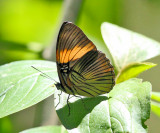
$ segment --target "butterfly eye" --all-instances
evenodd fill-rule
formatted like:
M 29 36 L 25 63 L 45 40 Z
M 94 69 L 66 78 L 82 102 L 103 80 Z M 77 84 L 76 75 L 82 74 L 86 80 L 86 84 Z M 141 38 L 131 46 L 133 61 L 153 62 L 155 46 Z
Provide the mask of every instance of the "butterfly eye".
M 63 72 L 66 73 L 69 71 L 65 69 L 64 68 Z

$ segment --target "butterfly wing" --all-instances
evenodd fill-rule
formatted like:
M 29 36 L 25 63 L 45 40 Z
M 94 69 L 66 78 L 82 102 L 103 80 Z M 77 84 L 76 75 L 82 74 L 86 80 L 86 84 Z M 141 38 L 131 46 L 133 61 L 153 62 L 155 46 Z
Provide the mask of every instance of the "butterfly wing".
M 83 56 L 75 65 L 72 69 L 71 73 L 69 74 L 69 78 L 72 83 L 72 90 L 74 90 L 76 94 L 86 96 L 91 97 L 106 93 L 110 91 L 113 87 L 115 83 L 114 79 L 115 77 L 113 67 L 110 63 L 109 59 L 106 58 L 104 54 L 99 51 L 94 51 L 92 50 Z
M 95 46 L 87 37 L 80 28 L 73 24 L 72 23 L 64 22 L 60 30 L 58 37 L 56 49 L 56 58 L 58 74 L 60 79 L 61 90 L 69 94 L 71 94 L 75 95 L 75 94 L 92 97 L 92 96 L 96 96 L 110 91 L 112 88 L 114 84 L 114 75 L 113 68 L 108 59 L 106 58 L 104 54 L 98 51 L 97 50 Z
M 62 64 L 69 63 L 70 66 L 68 67 L 72 67 L 78 59 L 79 59 L 85 54 L 89 51 L 94 50 L 96 50 L 96 48 L 94 44 L 90 41 L 80 28 L 73 24 L 74 23 L 67 22 L 65 22 L 63 23 L 58 36 L 56 51 L 56 59 L 58 64 Z
M 80 28 L 75 25 L 72 23 L 68 22 L 64 22 L 61 27 L 58 37 L 56 49 L 56 55 L 57 69 L 60 80 L 63 90 L 64 91 L 67 93 L 72 94 L 74 93 L 70 87 L 70 83 L 67 80 L 67 73 L 65 73 L 64 69 L 66 69 L 66 71 L 72 68 L 77 61 L 84 55 L 88 52 L 92 50 L 97 50 L 95 46 L 87 37 Z

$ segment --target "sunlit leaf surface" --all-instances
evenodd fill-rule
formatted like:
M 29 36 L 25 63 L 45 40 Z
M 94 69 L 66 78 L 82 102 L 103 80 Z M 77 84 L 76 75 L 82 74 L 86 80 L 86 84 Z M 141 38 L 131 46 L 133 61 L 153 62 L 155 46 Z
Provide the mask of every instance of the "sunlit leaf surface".
M 44 61 L 17 61 L 19 62 L 15 62 L 1 66 L 0 67 L 0 118 L 16 112 L 31 106 L 39 102 L 53 94 L 55 91 L 54 81 L 46 78 L 42 76 L 39 75 L 42 74 L 31 67 L 32 66 L 33 66 L 45 73 L 56 80 L 57 77 L 56 64 L 52 62 Z
M 101 29 L 102 35 L 105 42 L 108 48 L 109 49 L 113 59 L 115 68 L 119 72 L 122 68 L 131 63 L 135 62 L 139 62 L 144 61 L 151 58 L 156 56 L 160 54 L 160 43 L 157 42 L 144 36 L 137 33 L 133 32 L 110 23 L 109 23 L 106 22 L 102 24 Z

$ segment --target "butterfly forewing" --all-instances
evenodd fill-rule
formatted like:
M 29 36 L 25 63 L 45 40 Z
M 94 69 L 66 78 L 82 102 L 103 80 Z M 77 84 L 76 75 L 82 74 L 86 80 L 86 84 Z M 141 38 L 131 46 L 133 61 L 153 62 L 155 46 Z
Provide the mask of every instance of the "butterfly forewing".
M 92 50 L 96 50 L 96 48 L 94 44 L 90 41 L 80 28 L 79 28 L 73 24 L 72 23 L 64 22 L 61 28 L 58 36 L 56 52 L 57 53 L 56 58 L 57 58 L 57 62 L 62 64 L 66 63 L 80 59 L 83 55 Z M 70 63 L 70 67 L 72 67 L 71 65 Z
M 78 27 L 73 24 L 68 22 L 64 22 L 60 30 L 58 37 L 56 51 L 56 56 L 58 73 L 60 80 L 60 84 L 63 91 L 69 94 L 77 95 L 81 95 L 91 97 L 103 94 L 109 92 L 113 87 L 115 83 L 114 78 L 114 72 L 113 67 L 110 63 L 109 59 L 106 58 L 104 54 L 97 50 L 95 46 Z

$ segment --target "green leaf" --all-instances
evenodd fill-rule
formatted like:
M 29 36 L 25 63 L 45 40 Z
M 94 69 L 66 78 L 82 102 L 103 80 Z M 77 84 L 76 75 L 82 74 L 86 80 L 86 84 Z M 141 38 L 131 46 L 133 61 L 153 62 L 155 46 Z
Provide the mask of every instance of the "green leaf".
M 43 127 L 39 127 L 26 130 L 25 130 L 19 133 L 67 133 L 67 132 L 64 127 L 60 126 L 45 126 Z
M 160 102 L 160 92 L 152 92 L 151 99 L 155 100 L 159 102 Z
M 152 112 L 153 112 L 158 116 L 160 117 L 160 103 L 158 103 L 153 101 L 151 102 L 151 106 Z
M 105 42 L 112 56 L 114 63 L 115 69 L 116 67 L 116 72 L 119 72 L 123 68 L 129 64 L 135 62 L 139 62 L 144 61 L 151 58 L 156 56 L 160 54 L 160 43 L 153 40 L 142 35 L 128 30 L 120 27 L 116 25 L 105 22 L 105 23 L 102 24 L 101 29 L 102 35 Z
M 56 88 L 54 87 L 53 87 L 55 82 L 54 81 L 39 75 L 42 74 L 31 67 L 32 66 L 33 66 L 45 73 L 51 77 L 57 78 L 57 74 L 56 67 L 55 63 L 46 61 L 18 61 L 12 63 L 1 66 L 0 67 L 0 118 L 16 112 L 22 110 L 35 104 L 39 102 L 48 97 L 54 93 Z
M 83 98 L 83 101 L 79 98 L 73 97 L 69 99 L 70 103 L 69 102 L 70 110 L 70 115 L 68 115 L 69 113 L 69 109 L 67 105 L 66 104 L 68 95 L 64 93 L 61 94 L 60 98 L 60 102 L 57 107 L 56 110 L 59 117 L 63 125 L 67 128 L 70 133 L 79 132 L 83 132 L 81 133 L 87 132 L 91 132 L 95 133 L 100 132 L 105 132 L 109 133 L 114 132 L 147 132 L 147 126 L 143 123 L 149 118 L 150 114 L 150 100 L 151 84 L 148 82 L 143 82 L 143 84 L 141 79 L 131 79 L 126 81 L 119 84 L 116 84 L 112 91 L 108 95 L 103 95 L 91 98 Z M 59 92 L 55 93 L 56 98 L 55 102 L 58 103 L 59 101 L 58 93 Z
M 137 63 L 132 63 L 126 66 L 122 69 L 121 70 L 118 74 L 116 78 L 116 83 L 119 83 L 129 79 L 137 76 L 144 71 L 145 71 L 157 65 L 152 63 L 146 62 L 141 63 L 139 62 L 135 62 Z

